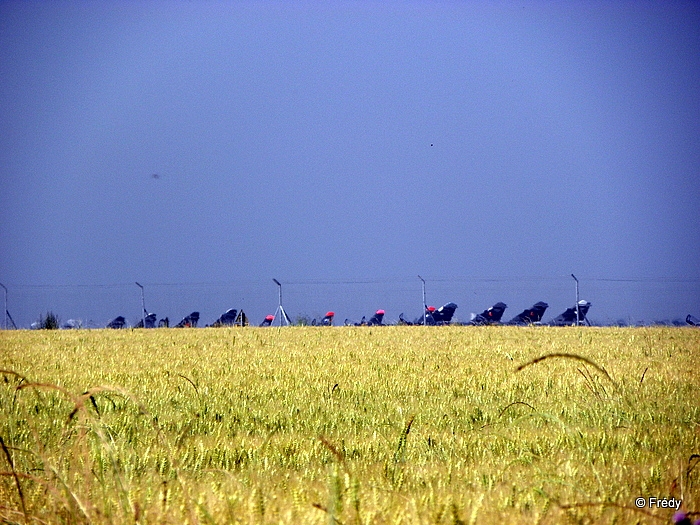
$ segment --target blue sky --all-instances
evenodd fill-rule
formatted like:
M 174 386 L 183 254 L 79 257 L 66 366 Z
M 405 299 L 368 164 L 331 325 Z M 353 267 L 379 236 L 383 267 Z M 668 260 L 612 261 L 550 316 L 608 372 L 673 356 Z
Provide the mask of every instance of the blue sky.
M 174 318 L 198 309 L 213 320 L 226 308 L 245 306 L 255 321 L 276 307 L 277 293 L 272 277 L 289 284 L 289 313 L 317 315 L 334 308 L 341 317 L 360 317 L 382 306 L 390 317 L 420 315 L 420 274 L 429 281 L 429 303 L 457 302 L 462 319 L 502 299 L 513 315 L 542 299 L 550 304 L 553 317 L 572 304 L 572 271 L 581 279 L 583 296 L 594 303 L 590 316 L 602 320 L 672 318 L 700 312 L 700 4 L 696 2 L 329 2 L 76 2 L 0 2 L 0 280 L 11 292 L 10 312 L 25 325 L 50 308 L 62 316 L 95 319 L 98 324 L 115 315 L 140 316 L 137 281 L 149 286 L 149 309 Z

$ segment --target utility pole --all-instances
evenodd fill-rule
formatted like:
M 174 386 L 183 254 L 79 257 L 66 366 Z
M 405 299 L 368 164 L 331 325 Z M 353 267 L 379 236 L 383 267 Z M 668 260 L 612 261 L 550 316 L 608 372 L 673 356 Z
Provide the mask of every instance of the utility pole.
M 575 280 L 576 284 L 576 319 L 577 321 L 576 325 L 579 326 L 580 322 L 579 298 L 579 281 L 573 273 L 571 275 L 574 280 Z
M 140 287 L 141 291 L 142 307 L 142 314 L 143 328 L 145 329 L 146 325 L 145 324 L 146 309 L 145 308 L 144 287 L 140 284 L 141 283 L 135 282 L 136 285 Z
M 273 281 L 277 284 L 279 291 L 279 303 L 274 317 L 276 318 L 279 313 L 280 316 L 280 328 L 285 323 L 288 327 L 291 323 L 282 305 L 282 285 L 277 279 L 273 278 Z
M 423 310 L 423 326 L 426 326 L 427 322 L 427 315 L 426 313 L 427 309 L 426 296 L 425 285 L 425 281 L 419 274 L 418 277 L 422 282 L 422 288 Z

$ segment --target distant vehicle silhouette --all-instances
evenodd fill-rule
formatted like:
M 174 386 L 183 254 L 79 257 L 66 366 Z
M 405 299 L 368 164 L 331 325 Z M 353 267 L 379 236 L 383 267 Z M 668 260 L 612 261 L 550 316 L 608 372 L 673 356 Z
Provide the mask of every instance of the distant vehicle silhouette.
M 115 329 L 121 329 L 125 327 L 126 323 L 126 319 L 122 316 L 118 316 L 110 321 L 106 326 L 106 328 Z
M 191 327 L 197 327 L 197 325 L 200 315 L 198 311 L 194 311 L 187 316 L 182 319 L 179 323 L 175 325 L 176 328 Z
M 698 327 L 699 325 L 700 327 L 700 319 L 690 314 L 686 317 L 686 323 L 689 325 Z
M 549 305 L 546 303 L 541 301 L 536 303 L 529 309 L 525 310 L 510 320 L 505 324 L 512 325 L 524 326 L 542 322 L 540 321 Z
M 469 323 L 471 325 L 488 325 L 501 323 L 500 321 L 507 306 L 504 302 L 498 302 L 480 314 L 475 315 Z
M 565 309 L 567 310 L 548 323 L 552 326 L 576 326 L 577 322 L 576 304 L 574 307 Z M 590 324 L 586 317 L 586 316 L 591 305 L 591 303 L 581 299 L 578 303 L 579 315 L 579 324 Z
M 272 321 L 274 320 L 274 316 L 272 315 L 267 315 L 264 319 L 260 324 L 259 326 L 262 327 L 267 327 L 271 326 Z

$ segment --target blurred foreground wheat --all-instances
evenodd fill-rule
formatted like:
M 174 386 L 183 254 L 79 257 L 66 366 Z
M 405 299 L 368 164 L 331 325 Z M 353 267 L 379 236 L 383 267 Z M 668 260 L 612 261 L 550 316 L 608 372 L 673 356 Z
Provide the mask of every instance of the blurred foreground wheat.
M 634 508 L 638 496 L 682 498 L 685 510 L 700 511 L 700 395 L 700 330 L 676 328 L 358 327 L 256 329 L 252 328 L 112 331 L 0 332 L 0 521 L 7 523 L 556 523 L 669 523 L 672 510 Z

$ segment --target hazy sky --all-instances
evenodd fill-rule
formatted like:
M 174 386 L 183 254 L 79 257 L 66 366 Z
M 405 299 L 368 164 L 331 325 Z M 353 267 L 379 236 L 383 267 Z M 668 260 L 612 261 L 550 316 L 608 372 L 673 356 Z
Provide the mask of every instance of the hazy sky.
M 147 287 L 148 309 L 173 319 L 199 309 L 208 323 L 227 308 L 244 306 L 254 320 L 274 311 L 278 298 L 273 276 L 289 286 L 288 313 L 317 315 L 334 308 L 340 317 L 358 318 L 382 306 L 390 318 L 420 315 L 420 274 L 428 280 L 429 303 L 457 302 L 462 320 L 500 300 L 509 304 L 506 319 L 542 299 L 551 305 L 545 320 L 574 304 L 572 272 L 581 279 L 583 297 L 593 302 L 590 318 L 671 318 L 700 313 L 700 2 L 157 2 L 0 2 L 0 281 L 10 289 L 10 313 L 25 325 L 50 308 L 63 317 L 93 318 L 99 324 L 116 315 L 140 316 L 138 280 Z

